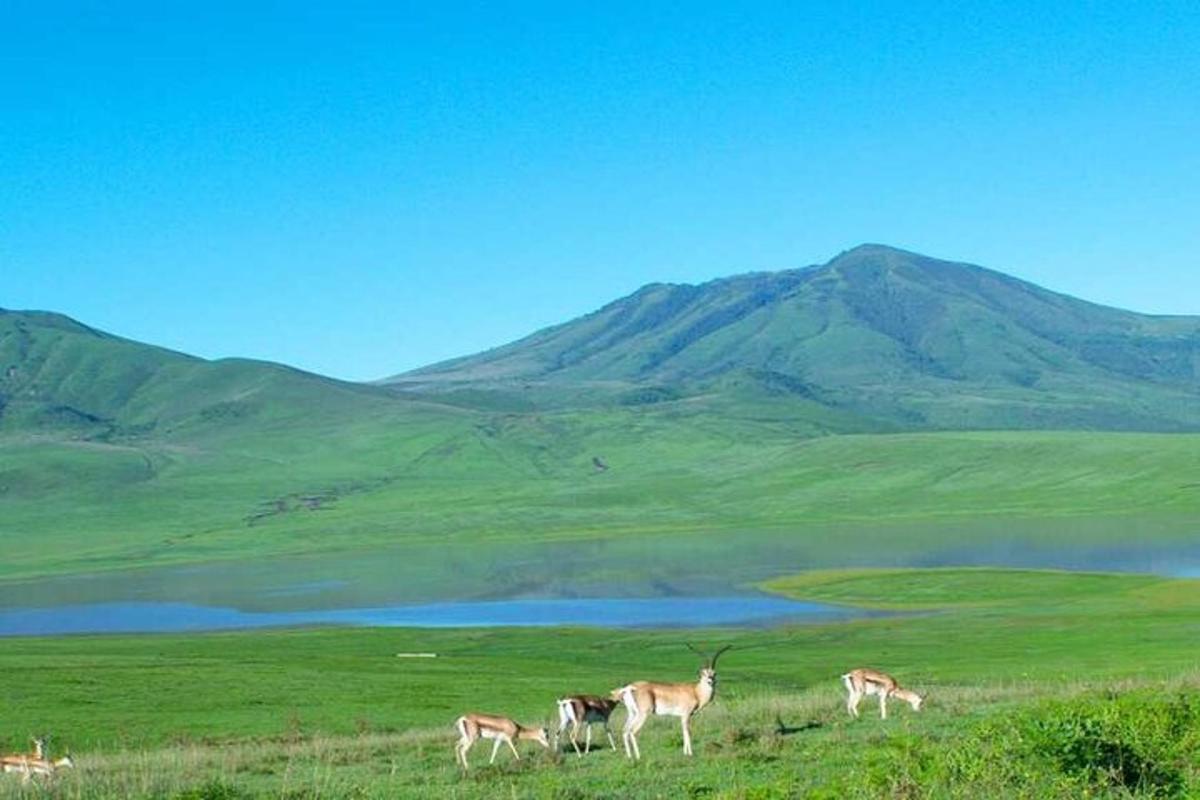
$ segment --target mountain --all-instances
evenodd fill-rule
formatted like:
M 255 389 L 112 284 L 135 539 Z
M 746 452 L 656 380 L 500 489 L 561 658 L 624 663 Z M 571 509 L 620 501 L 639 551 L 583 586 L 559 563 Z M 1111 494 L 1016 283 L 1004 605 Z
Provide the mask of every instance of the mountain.
M 1078 300 L 985 268 L 931 258 L 879 245 L 862 245 L 820 266 L 735 276 L 698 285 L 651 284 L 588 315 L 490 351 L 429 366 L 383 381 L 394 388 L 447 397 L 466 392 L 545 397 L 555 392 L 607 394 L 629 403 L 724 394 L 751 406 L 758 399 L 792 396 L 903 428 L 1074 428 L 1176 430 L 1200 428 L 1200 316 L 1148 316 Z
M 329 414 L 351 416 L 396 403 L 376 388 L 333 380 L 276 364 L 245 359 L 206 360 L 114 336 L 55 313 L 0 310 L 0 431 L 69 431 L 82 438 L 103 439 L 115 436 L 148 435 L 159 437 L 224 434 L 289 417 L 308 422 Z
M 1198 429 L 1195 318 L 1156 318 L 1090 305 L 984 270 L 868 246 L 809 269 L 739 276 L 696 287 L 652 285 L 595 313 L 488 353 L 430 367 L 383 386 L 345 383 L 274 364 L 242 359 L 205 360 L 111 335 L 55 313 L 0 311 L 0 587 L 24 605 L 29 579 L 126 568 L 245 560 L 248 571 L 181 573 L 167 580 L 198 602 L 233 602 L 212 592 L 269 573 L 285 585 L 330 585 L 329 556 L 352 553 L 387 592 L 345 600 L 360 605 L 407 599 L 538 593 L 555 582 L 573 592 L 578 572 L 606 587 L 629 585 L 632 570 L 657 591 L 676 591 L 678 558 L 702 555 L 704 575 L 750 554 L 775 565 L 780 535 L 795 545 L 798 562 L 844 557 L 845 545 L 823 525 L 882 525 L 874 542 L 888 546 L 917 534 L 934 549 L 965 537 L 960 520 L 987 513 L 1030 519 L 1140 514 L 1177 520 L 1185 532 L 1196 517 L 1196 436 L 1078 434 L 1069 432 L 913 433 L 934 428 Z M 286 554 L 305 577 L 292 580 L 277 561 Z M 75 601 L 95 599 L 86 582 Z

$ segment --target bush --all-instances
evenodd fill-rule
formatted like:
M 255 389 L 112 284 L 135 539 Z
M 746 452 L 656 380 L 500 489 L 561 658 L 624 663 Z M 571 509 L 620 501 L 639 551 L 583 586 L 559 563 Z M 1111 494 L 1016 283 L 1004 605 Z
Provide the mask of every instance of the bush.
M 1020 756 L 1049 761 L 1057 770 L 1101 787 L 1122 789 L 1147 797 L 1173 797 L 1185 794 L 1189 780 L 1187 768 L 1200 762 L 1200 742 L 1197 738 L 1197 724 L 1200 720 L 1200 700 L 1182 695 L 1170 698 L 1144 692 L 1121 696 L 1111 695 L 1049 704 L 1017 717 L 1006 736 Z
M 252 800 L 253 795 L 233 785 L 217 780 L 213 780 L 197 787 L 190 788 L 174 795 L 173 800 Z
M 947 797 L 1051 797 L 1112 796 L 1156 798 L 1191 797 L 1200 789 L 1200 700 L 1188 695 L 1165 697 L 1160 693 L 1142 691 L 1121 695 L 1093 696 L 1039 704 L 1031 708 L 995 717 L 962 736 L 941 740 L 901 733 L 889 736 L 870 750 L 858 778 L 868 795 L 898 798 Z

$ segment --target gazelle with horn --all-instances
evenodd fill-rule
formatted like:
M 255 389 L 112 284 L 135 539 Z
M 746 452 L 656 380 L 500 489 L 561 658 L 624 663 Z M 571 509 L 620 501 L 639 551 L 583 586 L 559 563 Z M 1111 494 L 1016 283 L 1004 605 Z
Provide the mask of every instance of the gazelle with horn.
M 70 755 L 53 760 L 48 759 L 46 751 L 46 737 L 31 737 L 34 747 L 34 753 L 25 753 L 13 754 L 0 757 L 0 769 L 5 773 L 21 774 L 23 783 L 29 782 L 34 775 L 52 776 L 56 769 L 63 767 L 74 768 L 74 762 Z
M 691 717 L 714 699 L 716 688 L 716 664 L 720 655 L 733 646 L 727 645 L 719 649 L 710 657 L 688 644 L 688 648 L 705 658 L 696 683 L 665 683 L 638 681 L 614 690 L 611 696 L 623 702 L 628 712 L 623 731 L 623 742 L 627 757 L 641 759 L 636 735 L 652 715 L 680 717 L 683 738 L 683 753 L 689 756 L 693 754 L 689 726 Z
M 572 695 L 557 700 L 560 721 L 556 736 L 556 741 L 565 729 L 570 726 L 569 738 L 578 756 L 582 755 L 578 742 L 578 735 L 581 727 L 586 728 L 586 742 L 585 747 L 590 753 L 591 747 L 591 726 L 595 723 L 602 723 L 611 746 L 615 750 L 616 746 L 609 724 L 611 715 L 620 702 L 616 699 L 607 698 L 591 695 Z
M 909 703 L 914 711 L 919 711 L 924 699 L 915 692 L 900 687 L 896 679 L 886 673 L 871 669 L 861 668 L 850 671 L 840 677 L 848 693 L 847 708 L 852 716 L 858 717 L 858 706 L 865 695 L 875 695 L 879 696 L 881 719 L 887 719 L 886 701 L 888 697 L 894 697 Z
M 70 754 L 53 760 L 32 758 L 28 754 L 0 756 L 0 766 L 4 773 L 12 773 L 21 774 L 23 783 L 29 782 L 33 776 L 38 775 L 52 777 L 59 768 L 74 768 L 74 762 Z
M 46 759 L 46 745 L 48 736 L 35 736 L 31 734 L 30 740 L 33 745 L 33 753 L 15 753 L 0 757 L 0 767 L 5 772 L 17 772 L 19 769 L 17 765 L 30 761 L 42 761 Z
M 534 741 L 549 749 L 550 745 L 546 728 L 523 726 L 508 718 L 475 713 L 468 713 L 458 718 L 454 726 L 461 736 L 455 746 L 456 758 L 465 771 L 469 768 L 467 754 L 476 741 L 481 738 L 493 740 L 494 744 L 489 764 L 494 762 L 501 743 L 507 744 L 516 759 L 521 759 L 514 745 L 513 739 L 524 739 Z

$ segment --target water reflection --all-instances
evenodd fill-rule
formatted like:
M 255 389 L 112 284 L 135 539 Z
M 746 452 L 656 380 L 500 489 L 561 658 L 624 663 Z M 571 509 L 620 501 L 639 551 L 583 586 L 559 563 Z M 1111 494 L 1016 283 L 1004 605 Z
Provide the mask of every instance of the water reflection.
M 760 595 L 698 598 L 637 598 L 557 599 L 427 604 L 389 607 L 276 612 L 249 612 L 227 607 L 214 607 L 177 603 L 114 603 L 0 610 L 0 636 L 93 633 L 174 632 L 328 624 L 337 625 L 429 627 L 540 626 L 661 627 L 702 627 L 790 622 L 827 622 L 878 613 Z
M 811 569 L 864 566 L 990 566 L 1144 572 L 1172 575 L 1200 575 L 1200 538 L 1189 520 L 1106 519 L 1092 520 L 982 520 L 904 525 L 845 524 L 776 531 L 726 531 L 680 535 L 525 544 L 447 541 L 436 546 L 397 546 L 379 550 L 124 571 L 0 585 L 0 609 L 119 603 L 177 603 L 261 613 L 389 607 L 402 604 L 529 599 L 719 597 L 748 594 L 747 586 L 768 578 Z

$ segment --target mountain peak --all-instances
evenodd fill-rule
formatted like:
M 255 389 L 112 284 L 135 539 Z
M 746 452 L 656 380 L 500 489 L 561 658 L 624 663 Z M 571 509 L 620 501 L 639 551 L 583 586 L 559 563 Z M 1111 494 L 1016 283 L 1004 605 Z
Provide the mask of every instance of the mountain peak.
M 595 312 L 487 352 L 428 367 L 392 380 L 425 387 L 520 383 L 562 387 L 588 385 L 664 388 L 673 396 L 704 395 L 752 385 L 767 393 L 790 393 L 834 407 L 919 427 L 1060 427 L 1145 428 L 1200 427 L 1200 317 L 1159 318 L 1088 303 L 982 267 L 937 259 L 874 242 L 848 249 L 822 266 L 734 276 L 697 285 L 652 284 Z M 1143 391 L 1158 398 L 1151 409 L 1140 404 Z
M 893 257 L 897 256 L 923 258 L 918 254 L 888 245 L 877 243 L 863 243 L 842 252 L 833 258 L 832 263 L 845 258 L 872 257 Z
M 873 270 L 890 272 L 907 267 L 917 268 L 928 267 L 936 265 L 944 269 L 952 268 L 962 270 L 981 269 L 967 264 L 936 259 L 913 252 L 881 244 L 865 243 L 840 253 L 828 262 L 825 267 L 834 271 L 842 271 L 868 268 Z

